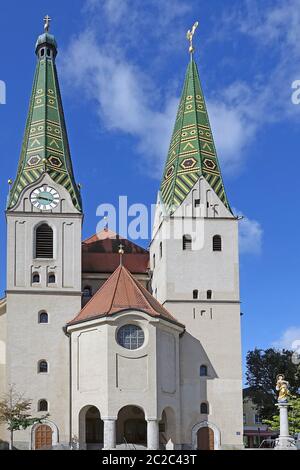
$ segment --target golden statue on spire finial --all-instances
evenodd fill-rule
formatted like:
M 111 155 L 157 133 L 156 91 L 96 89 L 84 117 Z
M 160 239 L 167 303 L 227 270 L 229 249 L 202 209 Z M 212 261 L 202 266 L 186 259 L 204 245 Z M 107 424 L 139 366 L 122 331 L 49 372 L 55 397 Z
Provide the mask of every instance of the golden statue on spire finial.
M 193 54 L 194 50 L 195 50 L 193 46 L 193 37 L 197 28 L 199 24 L 198 21 L 196 21 L 193 26 L 192 29 L 187 32 L 186 36 L 190 44 L 189 49 L 189 53 L 192 54 Z
M 44 18 L 44 29 L 45 33 L 49 32 L 50 25 L 51 19 L 47 14 Z

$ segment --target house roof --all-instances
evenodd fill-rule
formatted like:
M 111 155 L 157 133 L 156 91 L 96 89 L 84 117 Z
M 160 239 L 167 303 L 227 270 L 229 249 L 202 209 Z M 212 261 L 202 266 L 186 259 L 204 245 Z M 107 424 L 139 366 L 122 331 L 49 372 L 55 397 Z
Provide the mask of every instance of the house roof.
M 123 264 L 131 273 L 140 274 L 148 274 L 149 264 L 149 252 L 145 249 L 128 240 L 109 229 L 103 229 L 103 230 L 86 239 L 82 243 L 82 271 L 88 273 L 113 273 L 119 265 L 120 258 L 119 253 L 120 244 L 122 244 L 124 252 L 123 259 Z
M 68 325 L 71 325 L 91 320 L 105 316 L 111 316 L 122 311 L 135 310 L 141 311 L 146 313 L 153 317 L 159 317 L 174 323 L 176 323 L 183 327 L 151 294 L 137 281 L 123 265 L 119 266 L 85 306 L 84 306 L 80 312 Z

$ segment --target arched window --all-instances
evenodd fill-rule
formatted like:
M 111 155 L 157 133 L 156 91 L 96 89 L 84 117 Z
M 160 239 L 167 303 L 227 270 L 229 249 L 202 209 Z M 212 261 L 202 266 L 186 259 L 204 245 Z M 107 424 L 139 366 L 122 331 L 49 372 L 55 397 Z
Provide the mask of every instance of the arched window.
M 42 411 L 44 412 L 48 411 L 48 404 L 47 400 L 43 399 L 41 399 L 40 401 L 39 399 L 38 406 L 38 411 Z
M 85 286 L 83 290 L 82 294 L 84 298 L 88 298 L 92 297 L 92 288 L 89 286 Z
M 155 254 L 153 254 L 153 268 L 155 268 L 156 260 Z
M 212 290 L 207 290 L 207 299 L 210 300 L 212 299 Z
M 47 361 L 43 360 L 40 360 L 38 364 L 38 372 L 41 373 L 47 373 L 48 371 L 48 365 Z
M 56 277 L 54 273 L 50 273 L 48 277 L 48 283 L 51 284 L 56 282 Z
M 206 377 L 208 374 L 208 370 L 206 365 L 201 365 L 200 368 L 200 376 L 202 377 Z
M 198 290 L 193 290 L 193 299 L 198 299 Z
M 190 251 L 192 250 L 192 239 L 191 235 L 183 235 L 183 250 Z
M 209 408 L 208 403 L 204 402 L 202 403 L 201 404 L 200 409 L 200 413 L 203 414 L 209 414 Z
M 48 323 L 48 313 L 44 311 L 42 312 L 40 312 L 39 315 L 39 323 Z
M 43 223 L 36 228 L 35 247 L 35 258 L 53 258 L 53 231 L 51 227 L 47 224 Z
M 213 251 L 222 251 L 222 239 L 220 235 L 215 235 L 213 238 Z
M 40 281 L 40 277 L 39 273 L 33 273 L 32 278 L 32 284 L 39 283 Z
M 162 242 L 160 242 L 160 258 L 162 258 L 163 247 L 162 246 Z

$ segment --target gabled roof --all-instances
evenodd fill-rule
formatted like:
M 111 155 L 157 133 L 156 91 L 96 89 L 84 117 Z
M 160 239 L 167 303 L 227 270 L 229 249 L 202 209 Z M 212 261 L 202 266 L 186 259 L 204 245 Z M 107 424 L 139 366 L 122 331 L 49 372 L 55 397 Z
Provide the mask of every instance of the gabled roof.
M 81 196 L 75 181 L 73 171 L 66 127 L 58 79 L 55 61 L 57 50 L 55 38 L 50 34 L 46 33 L 39 36 L 36 46 L 37 62 L 25 131 L 18 166 L 17 175 L 9 195 L 7 208 L 11 209 L 16 205 L 23 190 L 29 185 L 39 180 L 44 173 L 48 173 L 53 180 L 67 189 L 76 208 L 81 212 Z
M 80 312 L 68 325 L 72 325 L 106 316 L 110 316 L 123 311 L 136 310 L 144 312 L 153 317 L 159 317 L 182 326 L 142 285 L 137 281 L 123 265 L 120 265 L 91 299 L 82 309 Z
M 191 59 L 187 68 L 186 76 L 177 116 L 169 150 L 161 184 L 160 191 L 162 201 L 165 205 L 167 212 L 172 213 L 180 206 L 201 176 L 205 178 L 226 207 L 230 209 L 226 195 L 216 151 L 203 92 L 201 86 L 197 66 L 191 55 Z
M 113 273 L 119 265 L 120 258 L 119 253 L 119 247 L 121 243 L 124 251 L 123 260 L 123 264 L 131 273 L 140 274 L 148 274 L 149 262 L 149 252 L 131 241 L 121 236 L 109 229 L 103 229 L 103 230 L 86 239 L 82 243 L 82 271 L 86 273 Z

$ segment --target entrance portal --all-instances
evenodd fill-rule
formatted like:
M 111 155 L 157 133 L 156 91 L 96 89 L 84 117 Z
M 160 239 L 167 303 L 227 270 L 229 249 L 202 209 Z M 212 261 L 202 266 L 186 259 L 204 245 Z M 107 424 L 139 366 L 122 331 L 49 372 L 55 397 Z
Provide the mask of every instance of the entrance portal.
M 211 428 L 207 427 L 203 427 L 198 430 L 197 435 L 197 448 L 200 450 L 214 450 L 214 432 Z
M 133 444 L 146 445 L 147 441 L 147 424 L 145 420 L 144 412 L 141 408 L 134 406 L 126 406 L 120 410 L 118 414 L 117 429 L 117 441 L 120 445 L 124 443 Z
M 52 446 L 52 431 L 51 427 L 47 425 L 41 424 L 35 430 L 35 448 L 36 450 L 41 449 L 50 449 Z
M 101 419 L 99 410 L 96 407 L 92 406 L 86 411 L 85 421 L 86 439 L 87 449 L 95 448 L 99 448 L 99 444 L 103 444 L 103 422 Z

